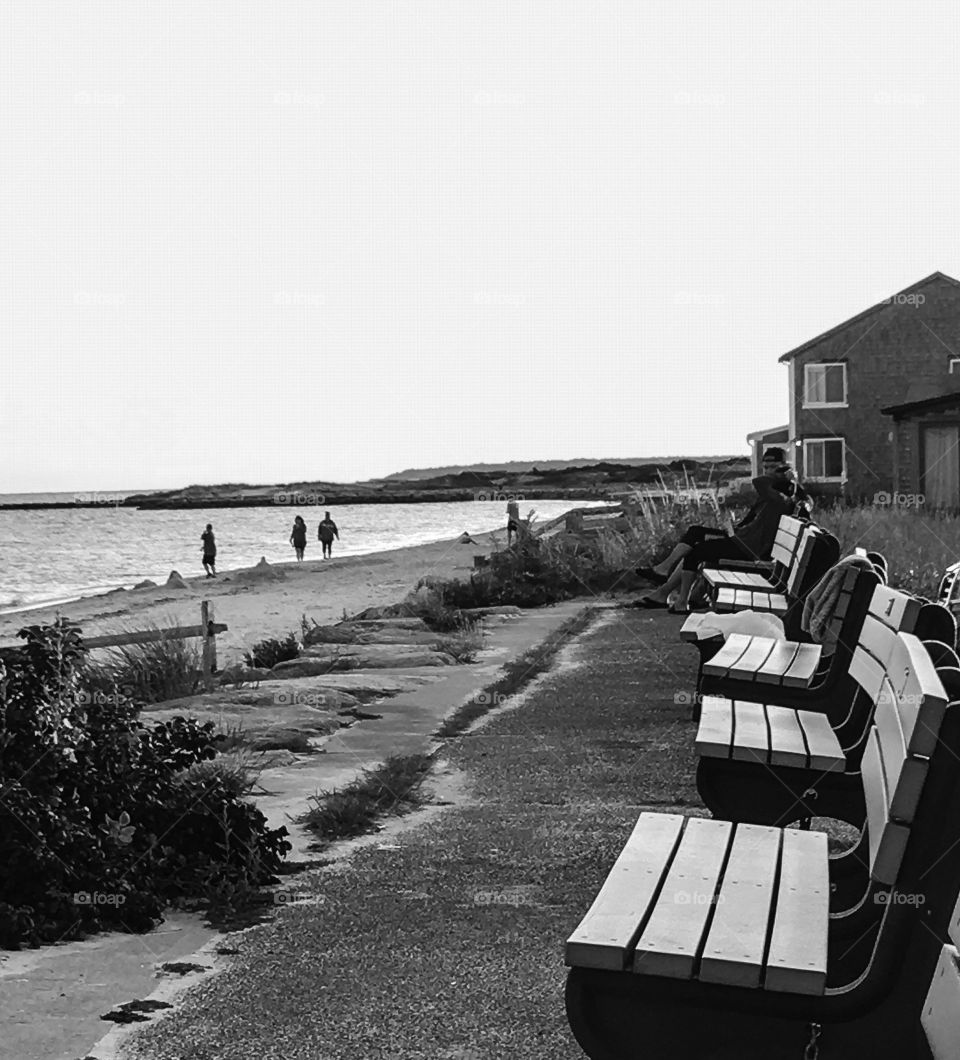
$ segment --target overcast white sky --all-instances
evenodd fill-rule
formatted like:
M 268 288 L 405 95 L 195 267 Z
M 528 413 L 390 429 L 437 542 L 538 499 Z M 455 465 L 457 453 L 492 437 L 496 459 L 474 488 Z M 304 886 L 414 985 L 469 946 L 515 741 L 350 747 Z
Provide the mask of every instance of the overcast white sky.
M 0 491 L 122 489 L 221 481 L 347 480 L 460 461 L 744 452 L 747 431 L 786 422 L 786 373 L 779 354 L 937 269 L 959 277 L 960 7 L 954 3 L 562 2 L 316 2 L 7 0 L 0 9 Z

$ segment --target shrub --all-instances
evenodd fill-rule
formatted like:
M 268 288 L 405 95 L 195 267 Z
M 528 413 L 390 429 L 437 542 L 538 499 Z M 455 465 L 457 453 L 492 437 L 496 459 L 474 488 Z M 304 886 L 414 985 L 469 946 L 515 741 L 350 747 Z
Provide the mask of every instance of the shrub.
M 180 717 L 146 729 L 133 700 L 117 691 L 104 693 L 97 671 L 91 684 L 77 630 L 59 622 L 50 627 L 30 626 L 19 633 L 26 643 L 20 658 L 0 667 L 0 944 L 9 947 L 75 937 L 109 926 L 128 931 L 149 930 L 168 903 L 199 899 L 223 882 L 232 887 L 271 882 L 287 848 L 286 829 L 269 829 L 259 809 L 241 800 L 236 781 L 214 770 L 196 768 L 214 756 L 214 725 Z
M 936 599 L 940 580 L 946 567 L 960 560 L 960 516 L 905 508 L 868 506 L 849 507 L 838 506 L 815 509 L 813 516 L 816 522 L 835 535 L 841 543 L 841 555 L 848 555 L 856 546 L 883 553 L 889 565 L 889 582 L 892 587 L 931 599 Z
M 266 639 L 255 644 L 252 650 L 244 655 L 244 661 L 249 668 L 270 669 L 281 662 L 297 658 L 299 654 L 299 644 L 296 634 L 291 632 L 287 637 L 281 640 L 277 639 Z
M 154 626 L 153 630 L 164 634 L 157 640 L 143 641 L 110 649 L 110 653 L 104 660 L 86 667 L 86 683 L 89 688 L 108 694 L 119 688 L 138 702 L 153 703 L 190 695 L 197 691 L 201 678 L 200 654 L 196 644 L 175 632 L 167 633 Z

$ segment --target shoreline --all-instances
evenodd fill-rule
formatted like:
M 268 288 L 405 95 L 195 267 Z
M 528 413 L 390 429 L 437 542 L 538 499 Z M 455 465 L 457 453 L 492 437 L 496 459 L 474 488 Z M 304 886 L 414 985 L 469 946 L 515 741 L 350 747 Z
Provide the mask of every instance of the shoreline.
M 90 636 L 168 625 L 196 625 L 202 600 L 209 601 L 215 612 L 215 620 L 226 624 L 229 630 L 217 637 L 218 664 L 221 668 L 236 662 L 259 640 L 283 636 L 299 629 L 302 618 L 326 624 L 368 607 L 397 603 L 425 576 L 469 578 L 475 554 L 488 554 L 500 530 L 472 535 L 472 543 L 462 545 L 458 537 L 324 560 L 289 561 L 226 571 L 211 579 L 202 574 L 183 578 L 183 588 L 162 584 L 142 589 L 117 589 L 64 602 L 42 604 L 25 609 L 0 613 L 0 644 L 18 644 L 17 631 L 27 625 L 52 623 L 58 615 L 79 626 Z

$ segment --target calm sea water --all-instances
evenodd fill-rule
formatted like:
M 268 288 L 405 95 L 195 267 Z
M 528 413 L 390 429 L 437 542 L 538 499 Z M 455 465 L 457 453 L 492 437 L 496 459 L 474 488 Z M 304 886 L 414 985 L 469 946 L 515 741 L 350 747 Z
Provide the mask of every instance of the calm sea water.
M 323 516 L 323 508 L 276 506 L 258 508 L 139 511 L 105 503 L 93 508 L 0 511 L 0 612 L 57 602 L 134 584 L 146 578 L 162 583 L 174 569 L 186 576 L 202 574 L 200 535 L 208 522 L 213 524 L 218 548 L 218 572 L 252 566 L 264 555 L 271 564 L 295 559 L 289 539 L 295 515 L 301 514 L 308 525 L 307 559 L 319 559 L 321 552 L 315 529 Z M 334 543 L 334 557 L 356 555 L 451 538 L 465 531 L 477 533 L 506 526 L 504 502 L 462 502 L 331 507 L 342 540 Z M 521 515 L 536 509 L 535 523 L 548 520 L 572 508 L 585 506 L 583 501 L 536 501 L 521 504 Z M 31 500 L 73 500 L 74 494 L 49 494 Z M 0 495 L 0 503 L 14 503 L 12 495 Z

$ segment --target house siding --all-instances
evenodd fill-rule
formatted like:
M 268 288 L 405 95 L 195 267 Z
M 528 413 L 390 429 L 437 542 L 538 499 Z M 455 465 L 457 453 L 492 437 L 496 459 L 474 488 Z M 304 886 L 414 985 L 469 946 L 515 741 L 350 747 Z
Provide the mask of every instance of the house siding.
M 946 388 L 958 378 L 949 374 L 949 361 L 960 348 L 960 284 L 939 276 L 912 290 L 911 301 L 897 301 L 897 296 L 881 309 L 832 333 L 791 358 L 793 399 L 791 421 L 796 424 L 797 462 L 801 468 L 803 438 L 842 437 L 846 440 L 846 482 L 842 485 L 824 482 L 817 487 L 821 493 L 841 493 L 850 501 L 872 501 L 877 493 L 892 493 L 919 480 L 918 430 L 916 424 L 902 423 L 896 425 L 879 410 L 906 400 L 909 386 L 924 383 Z M 847 365 L 847 408 L 803 408 L 805 365 L 838 361 Z

